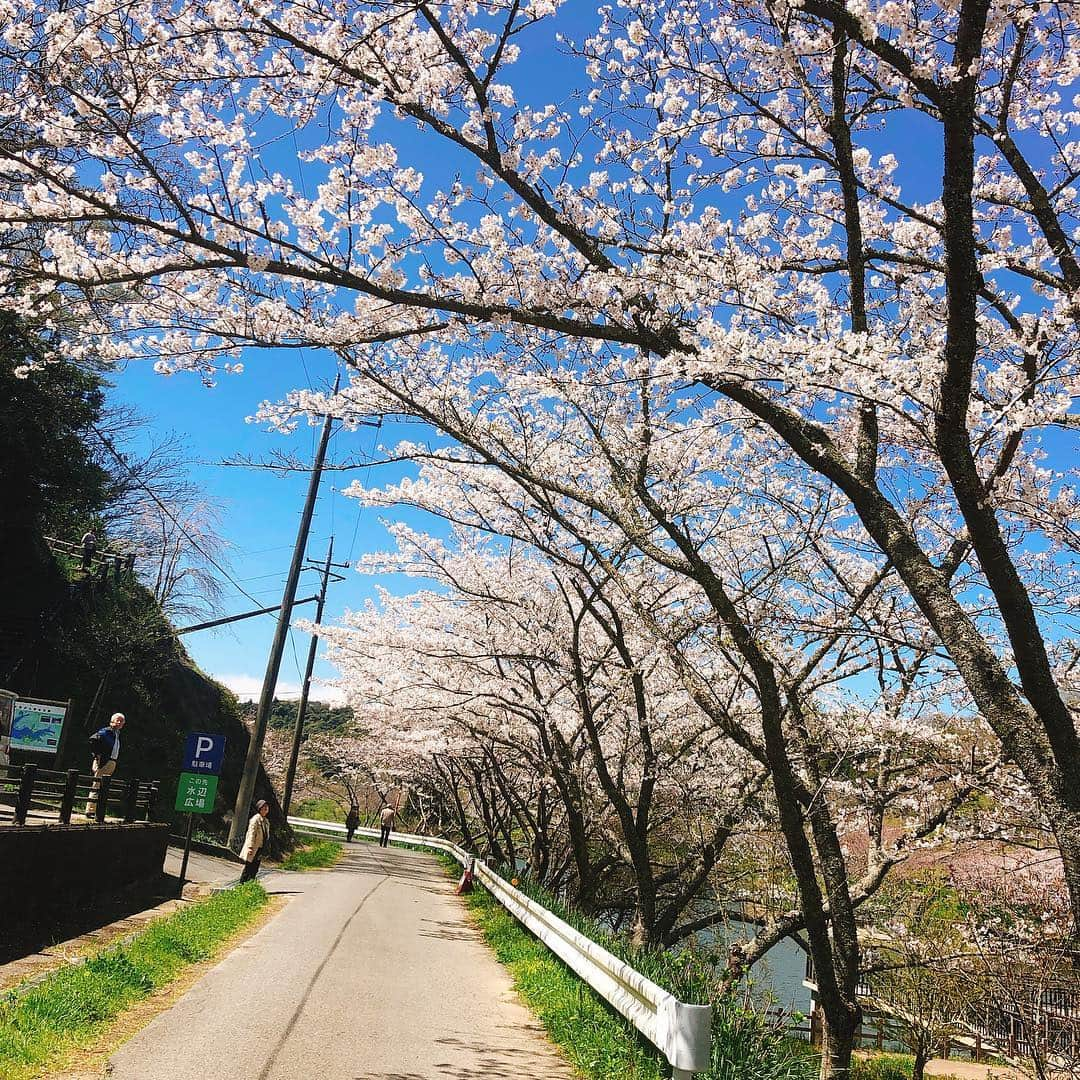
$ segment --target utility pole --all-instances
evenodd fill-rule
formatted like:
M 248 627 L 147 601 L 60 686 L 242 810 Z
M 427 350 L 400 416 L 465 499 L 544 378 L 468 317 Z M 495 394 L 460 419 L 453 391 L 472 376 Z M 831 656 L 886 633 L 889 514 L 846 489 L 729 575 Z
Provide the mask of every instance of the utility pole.
M 319 640 L 317 634 L 313 633 L 311 638 L 302 689 L 295 722 L 290 755 L 285 781 L 282 803 L 283 814 L 287 817 L 290 808 L 300 745 L 302 740 L 312 674 Z M 348 563 L 337 564 L 332 562 L 334 538 L 330 537 L 325 563 L 322 568 L 322 576 L 320 592 L 318 597 L 315 621 L 317 625 L 321 623 L 329 580 L 332 576 L 337 580 L 344 580 L 338 575 L 331 575 L 331 567 L 348 568 Z
M 312 467 L 312 472 L 284 592 L 278 621 L 268 660 L 260 697 L 234 810 L 227 846 L 238 852 L 243 841 L 254 791 L 269 714 L 271 709 L 300 574 L 304 560 L 310 527 L 334 417 L 327 414 Z M 340 373 L 335 381 L 333 393 L 338 393 Z

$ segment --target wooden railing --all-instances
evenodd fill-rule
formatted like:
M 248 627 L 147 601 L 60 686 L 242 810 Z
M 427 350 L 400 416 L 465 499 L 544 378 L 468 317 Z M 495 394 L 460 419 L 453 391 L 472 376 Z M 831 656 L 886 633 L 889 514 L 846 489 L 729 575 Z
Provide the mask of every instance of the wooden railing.
M 117 552 L 94 547 L 91 554 L 89 570 L 101 568 L 107 577 L 108 570 L 112 569 L 118 579 L 123 571 L 134 572 L 135 554 L 128 552 Z M 70 560 L 78 565 L 82 565 L 84 558 L 84 550 L 83 545 L 52 537 L 44 537 L 53 555 Z
M 24 825 L 29 822 L 70 824 L 73 816 L 88 810 L 86 817 L 102 822 L 111 819 L 131 823 L 141 820 L 150 820 L 160 781 L 131 778 L 104 777 L 99 779 L 76 770 L 62 771 L 43 769 L 32 763 L 22 765 L 0 766 L 0 824 Z
M 1047 1057 L 1075 1063 L 1080 1060 L 1080 984 L 1038 986 L 1033 978 L 1024 1000 L 1018 1001 L 992 991 L 956 1018 L 957 1028 L 966 1029 L 967 1034 L 958 1034 L 943 1041 L 940 1056 L 947 1059 L 955 1048 L 978 1062 L 991 1053 L 1012 1059 L 1033 1056 L 1038 1052 Z M 879 1015 L 876 1033 L 877 1049 L 891 1037 L 885 1031 L 885 1025 L 898 1021 Z M 813 965 L 808 955 L 804 985 L 816 993 Z M 864 1000 L 870 998 L 870 986 L 861 980 L 856 989 L 857 996 Z M 861 1028 L 856 1045 L 867 1046 Z M 805 1033 L 813 1040 L 813 1032 L 809 1026 Z

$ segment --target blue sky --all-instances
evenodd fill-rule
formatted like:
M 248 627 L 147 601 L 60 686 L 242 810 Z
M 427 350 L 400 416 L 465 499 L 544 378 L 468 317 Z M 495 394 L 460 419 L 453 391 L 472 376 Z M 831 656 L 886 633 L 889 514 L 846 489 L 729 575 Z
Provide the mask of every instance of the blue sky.
M 147 435 L 177 432 L 185 438 L 191 460 L 191 477 L 222 510 L 222 533 L 232 547 L 224 566 L 248 595 L 226 581 L 222 615 L 279 603 L 310 475 L 221 466 L 220 461 L 240 455 L 266 460 L 276 448 L 310 461 L 319 429 L 302 423 L 292 435 L 283 435 L 247 421 L 265 398 L 276 400 L 298 386 L 327 387 L 332 381 L 336 365 L 330 356 L 292 351 L 247 358 L 243 375 L 222 375 L 215 387 L 206 387 L 196 374 L 158 375 L 149 364 L 134 363 L 112 374 L 113 400 L 134 406 L 148 420 Z M 226 627 L 185 635 L 184 643 L 199 666 L 244 696 L 258 695 L 276 616 L 262 616 Z M 366 552 L 385 549 L 390 542 L 380 516 L 340 492 L 361 474 L 326 472 L 311 528 L 308 555 L 323 561 L 330 535 L 335 536 L 335 561 L 354 561 Z M 332 620 L 374 595 L 375 581 L 350 569 L 342 582 L 330 586 L 325 618 Z M 335 427 L 327 461 L 366 458 L 390 434 L 365 427 L 352 433 Z M 279 697 L 298 694 L 310 638 L 303 632 L 292 630 L 279 675 Z M 378 466 L 362 471 L 367 483 L 384 482 L 401 475 L 401 466 Z M 317 592 L 317 572 L 304 572 L 298 596 Z M 316 666 L 316 680 L 332 679 L 333 669 L 321 662 Z M 333 689 L 319 685 L 312 695 L 325 701 L 333 697 Z M 297 609 L 294 618 L 313 618 L 314 604 Z

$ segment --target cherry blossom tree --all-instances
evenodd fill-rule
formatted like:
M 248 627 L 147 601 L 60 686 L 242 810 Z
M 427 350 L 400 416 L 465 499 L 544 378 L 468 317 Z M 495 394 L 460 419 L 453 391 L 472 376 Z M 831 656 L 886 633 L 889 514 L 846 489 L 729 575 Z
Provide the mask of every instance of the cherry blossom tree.
M 473 811 L 482 818 L 488 845 L 499 859 L 514 863 L 514 829 L 531 838 L 530 863 L 537 872 L 553 872 L 551 800 L 562 801 L 562 822 L 577 872 L 576 899 L 587 907 L 632 912 L 641 940 L 672 942 L 725 918 L 722 906 L 714 904 L 688 921 L 681 918 L 701 897 L 729 839 L 761 788 L 763 773 L 740 762 L 737 749 L 712 763 L 705 752 L 716 739 L 649 641 L 640 638 L 612 598 L 575 589 L 576 584 L 520 551 L 502 555 L 467 543 L 451 553 L 435 540 L 398 528 L 399 556 L 372 565 L 428 576 L 450 592 L 422 592 L 400 600 L 383 595 L 381 611 L 354 616 L 348 630 L 325 629 L 347 682 L 360 701 L 386 700 L 412 729 L 423 731 L 436 719 L 445 745 L 432 754 L 447 783 L 466 783 Z M 472 838 L 464 805 L 458 805 L 462 837 Z
M 933 832 L 998 765 L 992 754 L 978 763 L 966 751 L 967 725 L 956 718 L 948 722 L 930 708 L 950 691 L 935 661 L 919 634 L 906 641 L 898 628 L 896 592 L 867 603 L 884 579 L 848 556 L 848 573 L 864 572 L 863 582 L 845 576 L 843 550 L 823 552 L 822 506 L 810 502 L 803 517 L 785 488 L 777 499 L 748 465 L 736 485 L 729 470 L 719 486 L 707 459 L 696 474 L 685 463 L 666 471 L 655 461 L 647 484 L 655 520 L 669 522 L 684 563 L 638 527 L 637 546 L 656 560 L 645 575 L 603 545 L 624 543 L 629 506 L 616 478 L 603 485 L 605 463 L 618 460 L 617 441 L 592 432 L 604 450 L 567 471 L 575 477 L 590 477 L 589 492 L 553 503 L 549 483 L 527 484 L 519 469 L 513 483 L 492 469 L 465 465 L 457 453 L 432 455 L 417 480 L 364 497 L 383 504 L 403 502 L 489 533 L 507 534 L 587 577 L 588 569 L 571 555 L 576 547 L 591 551 L 682 677 L 685 688 L 716 730 L 769 771 L 782 834 L 800 890 L 748 947 L 733 955 L 733 979 L 783 937 L 806 929 L 821 983 L 836 973 L 835 1002 L 822 998 L 841 1060 L 859 1014 L 855 993 L 860 969 L 856 912 L 918 839 Z M 838 708 L 829 688 L 873 668 L 882 696 L 859 707 Z M 746 653 L 761 664 L 781 692 L 772 715 L 747 673 Z M 849 864 L 841 838 L 861 823 L 871 849 L 863 870 Z M 519 443 L 539 455 L 544 434 L 532 427 Z M 885 838 L 883 823 L 900 815 L 910 827 Z M 563 423 L 557 437 L 579 446 Z M 852 597 L 861 625 L 850 626 Z M 811 837 L 804 834 L 803 815 L 812 821 Z M 822 875 L 829 884 L 827 896 L 819 888 Z M 524 489 L 535 503 L 520 504 Z M 613 431 L 626 430 L 618 414 Z M 676 438 L 656 440 L 671 449 Z M 698 439 L 686 443 L 701 454 Z
M 836 666 L 853 677 L 882 647 L 885 692 L 916 703 L 932 677 L 961 713 L 979 711 L 1054 833 L 1080 925 L 1080 745 L 1059 685 L 1073 678 L 1078 652 L 1066 611 L 1075 597 L 1075 478 L 1047 447 L 1073 437 L 1077 370 L 1077 144 L 1068 98 L 1077 73 L 1075 7 L 966 0 L 953 4 L 765 0 L 743 4 L 627 2 L 563 45 L 569 83 L 557 102 L 536 101 L 522 46 L 543 54 L 567 19 L 554 5 L 346 4 L 316 9 L 210 0 L 182 5 L 140 0 L 122 8 L 7 0 L 0 121 L 20 135 L 0 141 L 9 188 L 0 204 L 5 229 L 41 229 L 42 245 L 4 273 L 6 304 L 26 313 L 60 286 L 87 324 L 86 348 L 119 358 L 151 355 L 165 372 L 192 365 L 211 377 L 247 345 L 329 347 L 356 369 L 341 410 L 415 417 L 454 437 L 459 465 L 502 472 L 555 527 L 568 530 L 612 581 L 610 553 L 625 548 L 691 583 L 705 600 L 697 634 L 713 634 L 706 679 L 698 679 L 673 618 L 623 601 L 668 647 L 663 657 L 702 709 L 718 664 L 744 695 L 706 712 L 744 752 L 762 751 L 821 975 L 838 1033 L 837 1072 L 854 1022 L 858 949 L 835 805 L 817 793 L 824 687 L 805 708 L 802 684 Z M 754 483 L 790 515 L 728 550 L 701 544 L 738 521 L 742 459 L 755 461 Z M 768 546 L 786 537 L 779 575 Z M 569 529 L 569 503 L 585 518 Z
M 0 206 L 6 229 L 44 228 L 42 247 L 6 270 L 7 304 L 24 312 L 59 284 L 88 318 L 87 347 L 119 357 L 153 354 L 162 369 L 213 367 L 246 344 L 326 346 L 343 354 L 405 411 L 439 421 L 429 394 L 415 400 L 403 366 L 438 372 L 445 405 L 468 392 L 492 353 L 509 392 L 532 361 L 622 382 L 665 372 L 705 401 L 719 394 L 843 496 L 954 662 L 971 695 L 1051 818 L 1080 915 L 1080 747 L 1057 681 L 1076 650 L 1062 639 L 1030 567 L 1043 543 L 1073 548 L 1059 526 L 1075 506 L 1068 476 L 1038 448 L 1039 431 L 1075 425 L 1077 147 L 1065 98 L 1076 75 L 1074 8 L 1053 3 L 1038 11 L 983 0 L 928 7 L 894 3 L 636 4 L 600 13 L 594 32 L 565 47 L 580 76 L 560 103 L 531 103 L 536 93 L 511 82 L 523 46 L 550 48 L 561 17 L 555 5 L 347 5 L 317 9 L 211 0 L 182 6 L 148 0 L 118 8 L 9 0 L 4 36 L 2 121 L 18 134 L 0 144 L 10 187 Z M 430 181 L 406 156 L 415 131 L 441 155 L 442 174 Z M 961 567 L 978 573 L 989 605 L 977 618 L 955 580 Z M 916 141 L 921 157 L 902 163 L 896 149 Z M 925 190 L 931 152 L 943 184 Z

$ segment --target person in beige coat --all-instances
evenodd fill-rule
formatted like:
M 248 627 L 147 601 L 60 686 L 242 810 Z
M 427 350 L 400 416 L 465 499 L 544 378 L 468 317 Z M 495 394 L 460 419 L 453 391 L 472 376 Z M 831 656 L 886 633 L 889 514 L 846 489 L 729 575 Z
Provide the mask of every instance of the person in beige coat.
M 264 847 L 270 835 L 270 828 L 268 818 L 270 807 L 266 800 L 260 800 L 256 803 L 255 812 L 250 819 L 241 854 L 245 865 L 240 878 L 241 884 L 254 879 L 258 872 Z

